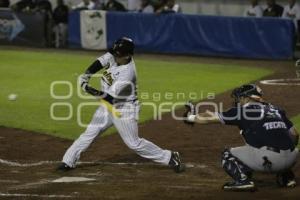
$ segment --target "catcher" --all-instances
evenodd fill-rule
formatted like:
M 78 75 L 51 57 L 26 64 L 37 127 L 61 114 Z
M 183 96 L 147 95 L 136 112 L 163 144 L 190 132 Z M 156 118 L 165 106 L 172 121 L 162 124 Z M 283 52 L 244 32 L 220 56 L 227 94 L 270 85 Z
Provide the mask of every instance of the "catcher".
M 291 169 L 296 162 L 298 151 L 296 147 L 299 139 L 299 135 L 292 123 L 287 117 L 284 110 L 264 101 L 262 97 L 262 90 L 257 86 L 253 84 L 248 84 L 234 89 L 231 96 L 234 98 L 234 107 L 224 112 L 218 112 L 214 113 L 209 111 L 202 113 L 196 114 L 196 108 L 190 101 L 186 106 L 186 111 L 184 115 L 186 117 L 184 122 L 188 124 L 192 124 L 196 123 L 201 124 L 219 123 L 236 126 L 240 129 L 240 132 L 244 139 L 246 144 L 240 147 L 225 149 L 222 155 L 222 167 L 234 181 L 224 184 L 223 189 L 227 190 L 242 191 L 240 190 L 252 191 L 256 189 L 254 182 L 252 180 L 252 173 L 256 171 L 275 173 L 279 186 L 286 187 L 295 187 L 296 183 L 294 174 Z

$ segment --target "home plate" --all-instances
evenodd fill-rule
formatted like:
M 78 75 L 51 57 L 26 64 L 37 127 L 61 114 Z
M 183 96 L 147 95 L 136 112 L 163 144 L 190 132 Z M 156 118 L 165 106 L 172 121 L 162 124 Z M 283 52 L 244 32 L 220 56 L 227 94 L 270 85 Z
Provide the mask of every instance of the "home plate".
M 64 177 L 57 179 L 52 181 L 52 182 L 57 183 L 63 183 L 78 182 L 82 182 L 95 181 L 96 179 L 81 177 Z

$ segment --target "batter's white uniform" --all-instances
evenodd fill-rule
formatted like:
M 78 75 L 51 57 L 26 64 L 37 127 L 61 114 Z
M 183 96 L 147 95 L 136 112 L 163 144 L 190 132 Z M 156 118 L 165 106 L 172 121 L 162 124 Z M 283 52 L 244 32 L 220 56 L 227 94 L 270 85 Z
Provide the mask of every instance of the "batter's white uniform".
M 137 90 L 136 88 L 137 80 L 135 64 L 133 59 L 127 64 L 118 66 L 112 54 L 107 53 L 98 58 L 102 66 L 106 67 L 101 80 L 102 91 L 109 94 L 114 97 L 124 96 L 115 106 L 116 110 L 121 113 L 121 117 L 115 117 L 107 110 L 105 106 L 99 106 L 95 113 L 91 122 L 87 128 L 65 153 L 62 161 L 70 167 L 75 167 L 76 161 L 78 161 L 82 152 L 86 150 L 97 136 L 102 133 L 108 128 L 114 125 L 118 131 L 122 139 L 128 147 L 134 151 L 139 155 L 165 165 L 168 165 L 171 158 L 171 151 L 162 149 L 154 144 L 138 136 L 138 126 L 137 121 L 139 110 L 139 104 L 137 100 Z

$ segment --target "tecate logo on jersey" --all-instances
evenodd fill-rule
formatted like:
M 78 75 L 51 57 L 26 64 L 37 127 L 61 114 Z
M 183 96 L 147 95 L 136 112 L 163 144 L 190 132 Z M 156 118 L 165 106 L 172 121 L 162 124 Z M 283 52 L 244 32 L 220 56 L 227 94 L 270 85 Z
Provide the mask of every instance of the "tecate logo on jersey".
M 281 129 L 287 129 L 287 127 L 285 123 L 280 121 L 276 121 L 278 122 L 270 122 L 264 123 L 263 127 L 267 128 L 266 129 L 266 130 Z

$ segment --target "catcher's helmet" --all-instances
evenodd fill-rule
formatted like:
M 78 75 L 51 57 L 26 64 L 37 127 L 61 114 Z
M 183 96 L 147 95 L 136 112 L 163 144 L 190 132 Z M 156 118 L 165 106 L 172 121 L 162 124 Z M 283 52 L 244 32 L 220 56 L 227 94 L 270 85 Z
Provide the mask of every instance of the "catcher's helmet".
M 126 37 L 122 37 L 114 42 L 113 46 L 110 51 L 113 55 L 119 57 L 128 56 L 132 56 L 134 53 L 134 44 L 132 39 Z
M 242 85 L 242 86 L 237 88 L 232 91 L 231 97 L 235 99 L 235 103 L 238 103 L 241 97 L 249 97 L 255 99 L 260 98 L 263 94 L 263 93 L 260 87 L 259 87 L 254 84 L 245 84 L 247 85 Z

